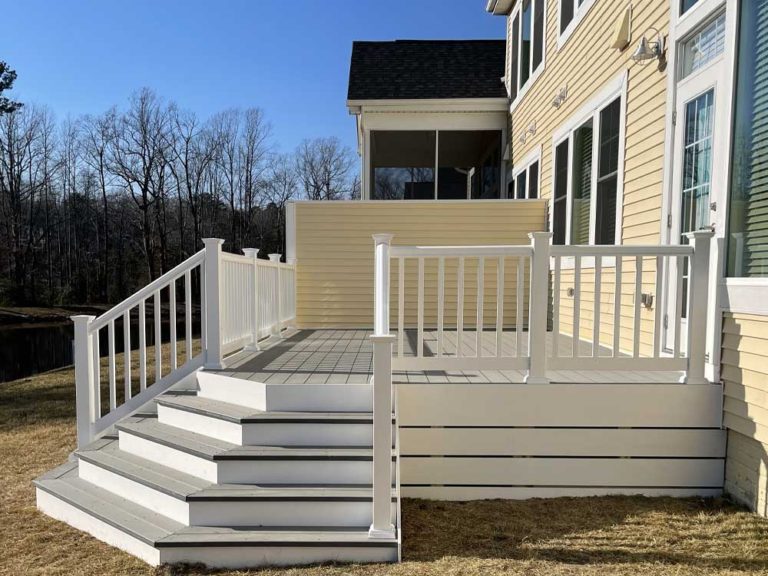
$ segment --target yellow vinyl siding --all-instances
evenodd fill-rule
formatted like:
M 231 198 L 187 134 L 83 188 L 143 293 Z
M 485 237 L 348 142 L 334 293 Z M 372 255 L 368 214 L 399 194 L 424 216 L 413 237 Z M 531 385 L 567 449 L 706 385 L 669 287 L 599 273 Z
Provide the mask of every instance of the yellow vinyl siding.
M 547 3 L 545 69 L 526 93 L 513 111 L 511 141 L 513 161 L 518 162 L 533 149 L 542 146 L 540 190 L 542 197 L 549 198 L 552 192 L 552 135 L 607 83 L 626 70 L 628 74 L 625 126 L 625 148 L 624 175 L 622 240 L 626 243 L 658 243 L 660 239 L 666 103 L 666 70 L 660 70 L 655 62 L 641 67 L 629 58 L 639 36 L 633 33 L 633 42 L 621 52 L 610 47 L 612 33 L 616 21 L 624 7 L 612 2 L 597 1 L 564 45 L 557 50 L 559 0 L 551 0 Z M 643 31 L 653 27 L 665 31 L 668 27 L 669 4 L 663 0 L 632 4 L 632 31 Z M 558 109 L 552 105 L 552 98 L 566 85 L 569 93 L 565 101 Z M 521 144 L 518 137 L 534 121 L 537 133 Z M 633 211 L 630 206 L 641 203 L 644 207 Z
M 614 2 L 596 1 L 563 46 L 557 48 L 559 0 L 549 0 L 547 4 L 545 68 L 513 110 L 511 135 L 512 159 L 516 164 L 532 150 L 541 147 L 540 193 L 543 198 L 551 198 L 553 182 L 553 135 L 573 118 L 605 85 L 627 72 L 624 154 L 624 163 L 618 167 L 623 176 L 623 192 L 621 232 L 622 244 L 656 244 L 660 243 L 664 158 L 667 70 L 660 70 L 656 61 L 643 67 L 629 59 L 641 32 L 654 27 L 664 32 L 668 28 L 669 6 L 665 0 L 652 0 L 632 5 L 633 41 L 622 52 L 610 47 L 614 26 L 624 7 Z M 635 259 L 625 259 L 623 263 L 620 347 L 624 351 L 633 351 Z M 640 353 L 645 356 L 652 353 L 655 309 L 661 300 L 655 290 L 656 259 L 646 259 L 643 263 L 642 291 L 654 295 L 653 308 L 641 310 Z M 613 341 L 613 327 L 615 270 L 604 261 L 601 295 L 601 344 L 611 346 Z M 583 268 L 582 273 L 580 320 L 580 337 L 591 341 L 594 316 L 594 270 Z M 566 290 L 573 285 L 573 271 L 563 270 L 561 284 L 560 332 L 567 334 L 573 333 L 573 298 L 567 296 Z M 567 86 L 567 98 L 559 108 L 552 106 L 552 98 Z M 537 132 L 521 143 L 518 136 L 534 122 Z
M 545 230 L 545 201 L 525 201 L 419 202 L 409 201 L 355 202 L 296 202 L 297 314 L 297 324 L 304 328 L 333 327 L 371 327 L 373 314 L 373 233 L 394 233 L 393 245 L 452 245 L 529 244 L 528 232 Z M 467 258 L 465 266 L 465 298 L 464 321 L 467 327 L 475 324 L 477 263 L 475 259 Z M 425 261 L 425 324 L 436 324 L 437 264 L 432 259 Z M 445 265 L 445 327 L 456 324 L 456 259 L 447 259 Z M 484 279 L 484 321 L 490 327 L 495 320 L 496 260 L 486 259 Z M 417 295 L 417 264 L 414 258 L 406 261 L 406 324 L 413 325 L 416 317 Z M 507 258 L 505 262 L 505 326 L 515 322 L 515 259 Z M 398 274 L 398 262 L 392 261 L 392 322 L 396 321 Z
M 721 376 L 724 386 L 724 424 L 728 430 L 728 450 L 727 455 L 725 489 L 735 498 L 764 515 L 768 512 L 768 499 L 766 493 L 768 485 L 768 316 L 726 313 L 723 319 L 722 333 Z

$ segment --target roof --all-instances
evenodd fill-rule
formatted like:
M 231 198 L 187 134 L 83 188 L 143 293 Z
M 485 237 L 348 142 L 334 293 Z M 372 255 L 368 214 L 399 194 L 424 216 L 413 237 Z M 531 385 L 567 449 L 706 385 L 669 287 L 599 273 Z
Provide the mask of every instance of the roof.
M 430 99 L 505 98 L 506 92 L 501 78 L 505 72 L 505 40 L 396 40 L 381 42 L 359 41 L 353 43 L 347 100 Z

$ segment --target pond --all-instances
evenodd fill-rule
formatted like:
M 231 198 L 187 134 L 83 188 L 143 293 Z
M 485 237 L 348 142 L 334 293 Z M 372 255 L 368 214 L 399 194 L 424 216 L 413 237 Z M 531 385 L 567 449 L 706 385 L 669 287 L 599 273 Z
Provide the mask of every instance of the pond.
M 69 320 L 60 322 L 31 322 L 22 324 L 0 325 L 0 383 L 26 377 L 43 372 L 72 365 L 74 360 L 73 349 L 74 326 Z M 154 344 L 154 325 L 152 321 L 152 309 L 148 308 L 149 317 L 146 323 L 146 343 L 149 347 Z M 131 350 L 138 350 L 138 318 L 134 315 L 131 320 Z M 170 342 L 170 326 L 166 312 L 162 319 L 161 342 Z M 115 348 L 117 352 L 122 351 L 123 342 L 122 318 L 115 329 Z M 108 334 L 106 329 L 101 329 L 99 333 L 101 357 L 105 356 L 108 349 Z M 200 323 L 199 310 L 193 310 L 193 337 L 200 337 Z M 180 320 L 179 334 L 184 335 L 183 326 Z

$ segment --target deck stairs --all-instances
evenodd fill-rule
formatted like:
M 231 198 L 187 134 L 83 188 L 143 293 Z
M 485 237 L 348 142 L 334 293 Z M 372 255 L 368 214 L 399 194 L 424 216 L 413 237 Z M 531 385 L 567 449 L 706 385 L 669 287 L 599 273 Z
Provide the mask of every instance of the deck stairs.
M 136 414 L 119 422 L 113 431 L 73 454 L 71 461 L 35 480 L 38 509 L 152 564 L 202 563 L 211 567 L 230 568 L 334 562 L 391 562 L 399 559 L 398 493 L 393 473 L 392 520 L 396 527 L 396 538 L 370 538 L 368 533 L 372 518 L 372 397 L 370 384 L 269 385 L 212 372 L 199 371 L 191 387 L 167 391 Z

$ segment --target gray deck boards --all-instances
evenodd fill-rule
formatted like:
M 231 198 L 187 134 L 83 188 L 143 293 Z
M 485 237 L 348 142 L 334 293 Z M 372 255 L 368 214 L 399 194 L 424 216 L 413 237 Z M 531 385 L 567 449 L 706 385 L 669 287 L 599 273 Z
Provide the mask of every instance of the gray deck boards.
M 371 332 L 367 330 L 322 329 L 293 331 L 281 339 L 273 339 L 265 343 L 261 352 L 242 351 L 228 358 L 226 368 L 217 373 L 269 384 L 339 384 L 368 382 L 372 372 L 372 345 L 369 338 Z M 422 371 L 395 372 L 393 376 L 396 383 L 522 383 L 526 373 L 522 370 L 430 370 Z M 678 381 L 681 372 L 586 370 L 572 371 L 549 371 L 548 376 L 552 382 L 573 383 L 669 383 Z M 514 356 L 517 350 L 517 334 L 513 331 L 504 331 L 502 348 L 504 355 Z M 465 356 L 473 356 L 477 347 L 477 333 L 463 332 L 462 350 Z M 489 356 L 495 354 L 496 333 L 492 331 L 482 333 L 481 349 Z M 437 345 L 436 331 L 424 331 L 425 356 L 434 356 Z M 451 354 L 456 350 L 456 332 L 446 331 L 444 335 L 444 352 Z M 561 334 L 558 338 L 558 349 L 562 355 L 569 355 L 572 348 L 572 338 Z M 404 341 L 405 356 L 414 356 L 415 334 L 407 329 Z M 579 342 L 580 355 L 592 355 L 591 343 Z M 527 332 L 521 334 L 523 354 L 527 354 Z M 610 349 L 599 347 L 598 356 L 610 356 Z M 551 331 L 547 335 L 548 351 L 553 346 Z

